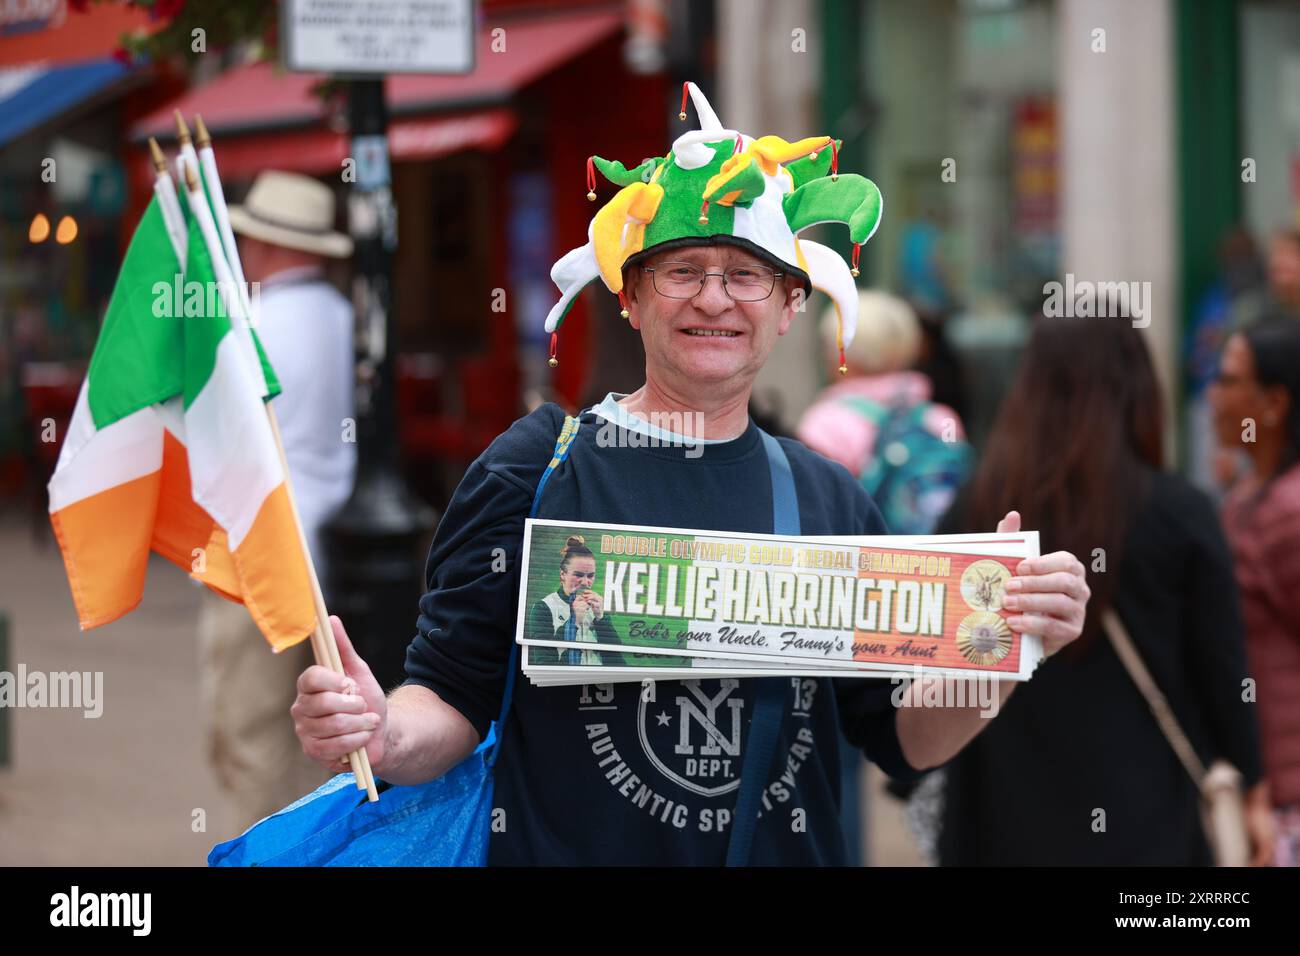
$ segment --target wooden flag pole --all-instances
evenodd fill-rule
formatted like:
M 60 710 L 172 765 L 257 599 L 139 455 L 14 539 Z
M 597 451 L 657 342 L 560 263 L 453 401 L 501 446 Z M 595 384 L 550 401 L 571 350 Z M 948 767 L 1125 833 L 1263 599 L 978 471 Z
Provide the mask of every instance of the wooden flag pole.
M 289 471 L 277 420 L 270 403 L 263 403 L 285 479 L 285 486 L 301 552 L 304 558 L 311 587 L 317 625 L 312 634 L 313 649 L 319 663 L 341 674 L 345 673 L 329 620 L 318 578 L 294 495 Z M 203 192 L 198 181 L 196 164 L 184 162 L 186 183 L 192 209 L 198 218 L 206 242 L 212 255 L 214 270 L 229 272 Z M 370 803 L 379 798 L 365 748 L 350 752 L 348 758 L 359 789 L 366 789 Z M 228 311 L 236 321 L 241 321 L 242 308 L 236 291 L 235 301 L 226 303 Z M 229 276 L 217 275 L 219 289 L 234 280 Z
M 286 489 L 299 538 L 300 547 L 305 557 L 317 618 L 317 628 L 313 639 L 325 647 L 326 659 L 322 664 L 341 674 L 345 673 L 324 600 L 318 577 L 303 528 L 289 476 L 288 466 L 277 418 L 270 402 L 264 404 L 279 458 L 286 477 Z M 361 748 L 348 754 L 349 763 L 358 782 L 358 790 L 364 786 L 370 802 L 378 801 L 378 794 L 366 750 Z
M 251 331 L 252 324 L 251 308 L 241 265 L 217 168 L 211 137 L 200 116 L 196 116 L 197 139 L 192 143 L 197 149 L 198 166 L 213 207 L 214 222 L 226 260 L 235 281 L 242 319 Z M 301 547 L 307 559 L 316 607 L 322 630 L 317 637 L 323 644 L 328 656 L 324 664 L 339 673 L 344 673 L 336 641 L 329 623 L 318 579 L 303 530 L 299 525 Z M 356 776 L 358 787 L 374 793 L 374 779 L 368 761 L 350 757 L 349 761 Z M 265 404 L 283 470 L 287 476 L 289 472 L 277 421 L 271 404 Z M 259 375 L 259 385 L 265 397 L 266 392 L 264 379 Z M 292 485 L 288 487 L 291 502 L 293 498 Z M 184 127 L 184 121 L 178 111 L 179 123 Z
M 240 301 L 243 320 L 251 331 L 252 325 L 251 307 L 241 263 L 217 166 L 211 137 L 200 115 L 195 115 L 197 136 L 193 143 L 196 148 L 200 175 L 205 181 L 212 205 L 216 229 L 228 264 L 235 280 Z M 307 556 L 315 601 L 323 633 L 316 636 L 321 639 L 329 660 L 323 663 L 339 673 L 344 673 L 336 641 L 329 623 L 319 583 L 303 531 L 300 525 L 300 545 Z M 268 402 L 266 408 L 283 470 L 288 476 L 288 466 L 276 417 L 272 406 Z M 365 773 L 357 775 L 358 789 L 364 784 L 368 792 L 374 792 L 374 778 L 367 759 L 360 761 L 360 769 Z M 178 111 L 178 137 L 181 129 L 189 136 Z M 262 392 L 266 394 L 265 381 L 259 376 Z M 288 486 L 289 493 L 292 500 L 292 487 Z

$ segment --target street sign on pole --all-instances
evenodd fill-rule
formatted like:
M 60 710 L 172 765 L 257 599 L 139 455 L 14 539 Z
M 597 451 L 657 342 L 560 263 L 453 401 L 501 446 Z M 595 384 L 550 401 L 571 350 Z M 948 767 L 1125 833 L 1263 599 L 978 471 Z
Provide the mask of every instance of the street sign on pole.
M 322 72 L 348 80 L 350 156 L 355 168 L 348 195 L 349 230 L 354 240 L 352 290 L 359 336 L 356 385 L 358 465 L 352 496 L 323 529 L 329 572 L 325 596 L 347 626 L 353 645 L 386 690 L 402 682 L 413 607 L 424 589 L 423 556 L 416 552 L 436 523 L 438 515 L 410 491 L 401 472 L 397 393 L 393 261 L 397 238 L 397 212 L 391 178 L 384 77 L 391 73 L 469 73 L 474 67 L 476 4 L 471 0 L 283 0 L 280 41 L 286 68 L 293 71 Z M 425 311 L 433 322 L 432 303 Z
M 281 5 L 281 41 L 285 68 L 290 71 L 321 72 L 341 76 L 371 76 L 392 73 L 468 73 L 474 69 L 475 0 L 302 0 L 285 0 Z

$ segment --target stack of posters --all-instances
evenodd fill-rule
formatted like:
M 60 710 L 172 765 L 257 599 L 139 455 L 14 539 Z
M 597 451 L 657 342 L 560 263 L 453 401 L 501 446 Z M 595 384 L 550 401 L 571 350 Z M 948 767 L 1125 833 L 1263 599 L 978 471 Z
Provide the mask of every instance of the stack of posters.
M 1039 554 L 1038 532 L 925 536 L 787 536 L 530 519 L 526 520 L 516 639 L 522 646 L 523 671 L 534 684 L 550 686 L 684 678 L 781 676 L 882 677 L 918 674 L 1027 680 L 1043 656 L 1040 638 L 1011 630 L 1003 604 L 1004 586 L 1022 559 Z

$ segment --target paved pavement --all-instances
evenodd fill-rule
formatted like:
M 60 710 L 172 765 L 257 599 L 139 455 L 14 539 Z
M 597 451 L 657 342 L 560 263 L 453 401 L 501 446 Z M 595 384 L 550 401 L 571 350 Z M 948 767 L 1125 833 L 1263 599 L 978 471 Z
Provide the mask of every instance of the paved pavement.
M 866 837 L 868 844 L 864 856 L 872 866 L 926 866 L 905 821 L 905 805 L 884 791 L 885 775 L 873 764 L 865 764 L 864 792 L 868 801 Z
M 158 558 L 151 563 L 143 604 L 123 619 L 90 632 L 78 630 L 60 556 L 52 540 L 34 541 L 30 520 L 0 512 L 0 611 L 9 617 L 9 661 L 0 661 L 0 669 L 15 672 L 21 662 L 29 672 L 102 671 L 102 717 L 88 720 L 80 709 L 9 709 L 10 766 L 0 768 L 0 865 L 202 865 L 212 845 L 233 835 L 232 819 L 204 757 L 195 630 L 199 591 L 182 572 Z M 874 865 L 915 865 L 919 862 L 898 803 L 880 791 L 881 775 L 873 766 L 866 771 L 872 810 L 868 837 Z M 196 811 L 203 811 L 205 829 L 197 831 Z
M 0 610 L 9 617 L 9 658 L 0 668 L 14 673 L 20 663 L 30 672 L 102 672 L 102 716 L 88 719 L 80 709 L 9 709 L 10 766 L 0 769 L 0 865 L 202 865 L 211 845 L 230 835 L 219 788 L 203 757 L 196 642 L 193 634 L 199 593 L 185 575 L 159 558 L 151 563 L 143 604 L 123 619 L 93 631 L 79 631 L 58 550 L 51 539 L 34 542 L 30 522 L 7 513 L 0 521 Z M 204 810 L 207 819 L 196 823 L 195 810 Z

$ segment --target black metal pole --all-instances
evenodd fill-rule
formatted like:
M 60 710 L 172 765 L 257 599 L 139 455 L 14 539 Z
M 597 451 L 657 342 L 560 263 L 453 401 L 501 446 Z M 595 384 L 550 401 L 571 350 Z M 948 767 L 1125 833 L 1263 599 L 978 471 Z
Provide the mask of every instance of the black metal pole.
M 354 646 L 386 691 L 404 679 L 405 650 L 413 635 L 418 598 L 423 590 L 423 557 L 416 549 L 435 523 L 435 512 L 410 492 L 401 474 L 395 372 L 395 320 L 393 306 L 393 257 L 396 244 L 396 209 L 393 201 L 387 138 L 387 114 L 382 77 L 349 82 L 349 119 L 355 175 L 348 199 L 349 229 L 354 241 L 353 299 L 357 326 L 357 410 L 358 472 L 351 498 L 325 529 L 331 607 L 344 623 Z

